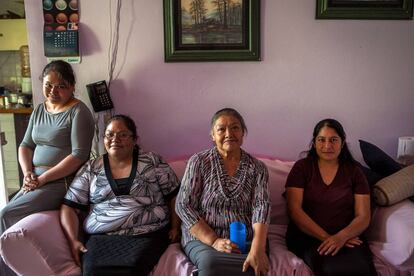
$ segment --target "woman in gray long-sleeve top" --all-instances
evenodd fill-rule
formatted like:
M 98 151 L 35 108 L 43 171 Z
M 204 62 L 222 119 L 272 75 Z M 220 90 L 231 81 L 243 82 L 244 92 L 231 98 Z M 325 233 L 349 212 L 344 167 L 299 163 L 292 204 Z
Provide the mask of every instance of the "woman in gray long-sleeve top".
M 196 154 L 190 158 L 186 170 L 176 202 L 176 211 L 182 221 L 182 245 L 189 258 L 197 267 L 199 276 L 214 275 L 257 275 L 266 274 L 269 268 L 268 258 L 266 254 L 266 244 L 267 228 L 270 216 L 270 207 L 268 187 L 268 173 L 265 165 L 240 148 L 243 141 L 243 137 L 247 130 L 243 118 L 235 109 L 226 108 L 214 113 L 211 124 L 211 136 L 216 146 L 211 149 Z M 247 254 L 241 254 L 237 245 L 231 242 L 229 230 L 230 224 L 236 220 L 246 225 L 247 240 L 252 242 Z
M 67 189 L 77 169 L 88 159 L 94 132 L 94 124 L 92 115 L 87 106 L 82 102 L 74 97 L 75 79 L 71 65 L 63 61 L 53 61 L 44 68 L 42 75 L 43 79 L 43 93 L 46 100 L 35 108 L 32 114 L 23 140 L 19 148 L 19 162 L 24 175 L 22 188 L 9 203 L 0 212 L 0 234 L 21 219 L 33 213 L 48 210 L 59 209 Z

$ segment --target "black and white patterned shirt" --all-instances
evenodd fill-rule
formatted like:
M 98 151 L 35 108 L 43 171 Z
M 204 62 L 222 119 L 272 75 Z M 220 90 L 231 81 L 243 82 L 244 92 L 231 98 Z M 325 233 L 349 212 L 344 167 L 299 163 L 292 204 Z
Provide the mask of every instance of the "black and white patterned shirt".
M 163 161 L 161 157 L 154 153 L 150 152 L 143 152 L 140 150 L 138 156 L 138 161 L 136 174 L 128 194 L 120 195 L 116 195 L 110 185 L 104 166 L 104 157 L 99 157 L 98 159 L 89 161 L 79 170 L 68 191 L 64 199 L 64 204 L 79 209 L 89 210 L 89 214 L 85 220 L 84 225 L 85 231 L 90 234 L 96 234 L 100 233 L 124 235 L 137 235 L 152 232 L 160 229 L 166 226 L 169 222 L 170 211 L 166 199 L 175 195 L 179 187 L 179 182 L 174 172 L 167 163 Z
M 223 160 L 215 146 L 214 148 L 201 152 L 192 156 L 188 162 L 179 193 L 176 202 L 176 211 L 182 221 L 182 245 L 185 246 L 188 242 L 197 239 L 190 232 L 190 228 L 202 218 L 216 233 L 219 238 L 229 238 L 229 228 L 231 223 L 235 221 L 243 222 L 246 226 L 248 240 L 252 240 L 253 236 L 253 231 L 252 224 L 257 223 L 269 224 L 270 218 L 270 210 L 271 206 L 270 202 L 268 186 L 268 173 L 267 169 L 263 163 L 242 150 L 240 163 L 235 175 L 231 178 L 225 170 Z

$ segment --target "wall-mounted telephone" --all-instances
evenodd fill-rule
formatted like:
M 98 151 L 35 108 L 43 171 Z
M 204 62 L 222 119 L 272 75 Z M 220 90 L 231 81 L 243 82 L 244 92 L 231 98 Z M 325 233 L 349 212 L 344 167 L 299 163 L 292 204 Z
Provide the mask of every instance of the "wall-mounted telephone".
M 113 108 L 113 104 L 111 99 L 110 96 L 109 90 L 106 84 L 105 80 L 97 82 L 86 85 L 88 94 L 92 105 L 95 112 L 103 111 L 106 110 L 111 109 Z

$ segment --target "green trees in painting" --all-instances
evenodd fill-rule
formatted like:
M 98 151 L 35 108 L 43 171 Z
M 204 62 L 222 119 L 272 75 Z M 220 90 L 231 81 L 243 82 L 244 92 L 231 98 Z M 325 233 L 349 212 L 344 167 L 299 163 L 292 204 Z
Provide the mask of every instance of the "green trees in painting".
M 198 25 L 202 24 L 221 25 L 226 28 L 230 25 L 242 25 L 242 5 L 241 0 L 184 0 L 182 5 L 183 25 Z M 191 22 L 186 22 L 186 14 L 189 14 L 191 17 Z
M 242 40 L 242 33 L 243 13 L 242 0 L 181 0 L 181 13 L 182 35 L 182 44 L 201 44 L 203 43 L 214 44 L 240 43 Z
M 241 18 L 242 20 L 241 13 L 241 4 L 239 1 L 225 0 L 215 0 L 210 2 L 216 7 L 216 9 L 219 19 L 220 24 L 227 28 L 228 24 L 235 25 L 241 25 Z
M 205 19 L 207 13 L 207 9 L 205 7 L 205 0 L 192 0 L 190 6 L 190 11 L 189 11 L 196 25 L 204 23 L 204 19 Z

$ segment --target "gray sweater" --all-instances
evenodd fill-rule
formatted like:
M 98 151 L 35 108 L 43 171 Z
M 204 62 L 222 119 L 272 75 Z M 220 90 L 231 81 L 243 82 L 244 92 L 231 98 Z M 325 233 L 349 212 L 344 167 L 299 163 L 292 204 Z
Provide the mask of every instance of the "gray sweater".
M 45 107 L 44 103 L 38 105 L 31 115 L 28 127 L 23 140 L 20 146 L 29 148 L 34 151 L 33 160 L 33 165 L 36 167 L 41 166 L 50 167 L 54 166 L 70 154 L 84 161 L 88 160 L 94 133 L 94 121 L 91 112 L 84 103 L 80 101 L 66 111 L 54 114 L 48 112 Z

